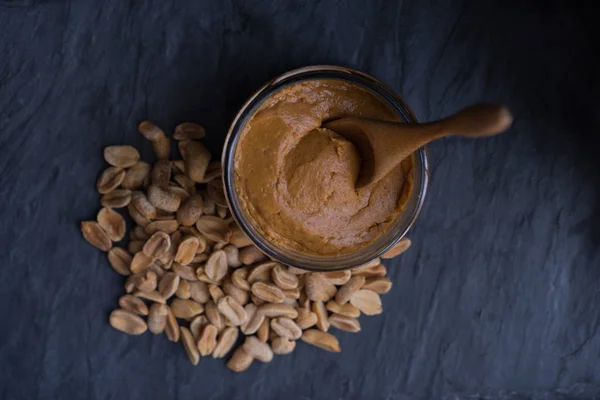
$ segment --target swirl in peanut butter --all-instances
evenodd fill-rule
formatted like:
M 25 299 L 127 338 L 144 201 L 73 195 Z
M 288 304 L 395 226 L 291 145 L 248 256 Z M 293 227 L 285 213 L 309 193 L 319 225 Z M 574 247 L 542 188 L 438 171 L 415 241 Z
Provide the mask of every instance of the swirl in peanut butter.
M 272 241 L 286 248 L 308 254 L 328 256 L 352 253 L 367 245 L 387 231 L 392 221 L 402 212 L 412 185 L 412 158 L 406 160 L 397 168 L 372 186 L 356 190 L 354 186 L 360 166 L 360 157 L 354 145 L 331 130 L 320 128 L 323 122 L 341 117 L 354 116 L 383 120 L 398 121 L 399 117 L 378 98 L 356 85 L 336 80 L 314 80 L 292 85 L 268 98 L 245 126 L 235 151 L 235 175 L 238 197 L 251 222 Z

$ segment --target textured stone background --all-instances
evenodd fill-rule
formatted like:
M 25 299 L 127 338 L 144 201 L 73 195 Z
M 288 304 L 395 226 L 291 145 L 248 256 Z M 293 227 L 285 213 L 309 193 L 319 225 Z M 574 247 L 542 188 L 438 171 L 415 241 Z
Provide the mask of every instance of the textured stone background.
M 583 399 L 600 398 L 600 199 L 599 115 L 596 109 L 600 103 L 598 22 L 592 5 L 581 1 L 321 1 L 228 0 L 184 1 L 2 0 L 0 12 L 0 399 L 283 399 Z M 112 330 L 106 321 L 122 290 L 123 279 L 111 270 L 103 254 L 86 244 L 80 236 L 78 222 L 96 215 L 98 197 L 93 183 L 103 166 L 102 146 L 119 143 L 137 145 L 151 161 L 151 148 L 135 131 L 136 122 L 149 117 L 168 129 L 187 119 L 206 125 L 212 150 L 220 150 L 229 122 L 242 102 L 265 81 L 291 68 L 318 63 L 344 64 L 375 75 L 402 94 L 421 120 L 441 117 L 471 103 L 484 100 L 506 102 L 515 114 L 515 125 L 506 135 L 485 141 L 447 140 L 431 145 L 432 175 L 430 191 L 423 211 L 410 236 L 415 244 L 407 254 L 388 265 L 395 289 L 384 298 L 384 315 L 361 319 L 361 334 L 339 334 L 343 352 L 337 356 L 300 344 L 295 353 L 235 376 L 219 361 L 203 359 L 197 368 L 190 367 L 180 346 L 149 334 L 135 339 Z

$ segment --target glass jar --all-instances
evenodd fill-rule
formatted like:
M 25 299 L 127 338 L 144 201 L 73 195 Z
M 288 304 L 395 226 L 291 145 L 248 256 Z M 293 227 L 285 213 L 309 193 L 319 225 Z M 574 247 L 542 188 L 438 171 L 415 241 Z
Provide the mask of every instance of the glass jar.
M 398 216 L 385 233 L 366 246 L 352 253 L 333 256 L 323 256 L 308 254 L 285 248 L 273 242 L 260 231 L 240 205 L 237 193 L 234 166 L 234 158 L 240 135 L 246 123 L 270 96 L 286 87 L 303 81 L 324 79 L 331 80 L 340 80 L 360 86 L 379 98 L 393 110 L 402 121 L 409 123 L 417 123 L 415 116 L 402 99 L 391 89 L 373 77 L 358 71 L 343 67 L 323 65 L 316 65 L 289 71 L 267 83 L 252 95 L 241 108 L 232 123 L 225 141 L 222 157 L 223 178 L 227 200 L 235 220 L 256 246 L 271 258 L 287 265 L 314 271 L 331 271 L 347 269 L 369 262 L 391 248 L 404 236 L 414 223 L 422 206 L 427 189 L 429 175 L 428 156 L 425 148 L 421 148 L 414 155 L 413 180 L 414 184 L 404 211 Z

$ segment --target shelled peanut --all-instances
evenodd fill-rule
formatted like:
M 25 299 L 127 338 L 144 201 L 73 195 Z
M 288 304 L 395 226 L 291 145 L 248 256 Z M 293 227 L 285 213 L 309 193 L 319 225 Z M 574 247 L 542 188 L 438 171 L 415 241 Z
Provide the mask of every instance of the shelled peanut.
M 164 131 L 148 120 L 139 124 L 139 132 L 151 142 L 157 158 L 153 166 L 141 160 L 139 152 L 131 146 L 108 146 L 103 153 L 109 166 L 96 181 L 101 207 L 95 221 L 81 222 L 82 234 L 89 243 L 108 254 L 108 261 L 116 272 L 126 277 L 124 285 L 125 293 L 119 300 L 119 307 L 110 314 L 109 323 L 116 329 L 131 335 L 139 335 L 148 330 L 154 334 L 165 334 L 170 341 L 180 341 L 191 363 L 197 365 L 201 357 L 223 358 L 232 351 L 241 336 L 246 337 L 229 358 L 226 366 L 237 372 L 245 370 L 256 360 L 269 363 L 274 356 L 294 352 L 298 339 L 333 353 L 341 351 L 337 338 L 329 332 L 331 327 L 348 332 L 360 332 L 359 315 L 376 315 L 382 312 L 381 295 L 390 292 L 392 285 L 379 258 L 351 270 L 317 273 L 286 266 L 271 260 L 258 250 L 234 222 L 225 200 L 220 163 L 211 159 L 211 154 L 199 140 L 205 136 L 204 128 L 193 123 L 184 123 L 176 127 L 173 137 L 177 141 L 182 160 L 169 160 L 171 143 Z M 391 258 L 407 250 L 412 242 L 405 237 L 381 258 Z M 126 222 L 117 209 L 125 210 L 135 224 L 129 231 L 127 248 L 117 245 L 126 235 Z

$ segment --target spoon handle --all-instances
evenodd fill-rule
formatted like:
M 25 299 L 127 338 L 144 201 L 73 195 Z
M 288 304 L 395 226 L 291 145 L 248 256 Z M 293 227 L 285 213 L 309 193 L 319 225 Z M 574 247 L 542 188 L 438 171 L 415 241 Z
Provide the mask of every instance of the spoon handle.
M 507 129 L 512 123 L 512 116 L 505 106 L 497 104 L 478 104 L 466 108 L 449 117 L 433 123 L 440 131 L 440 136 L 455 135 L 474 138 L 492 136 L 500 133 Z

